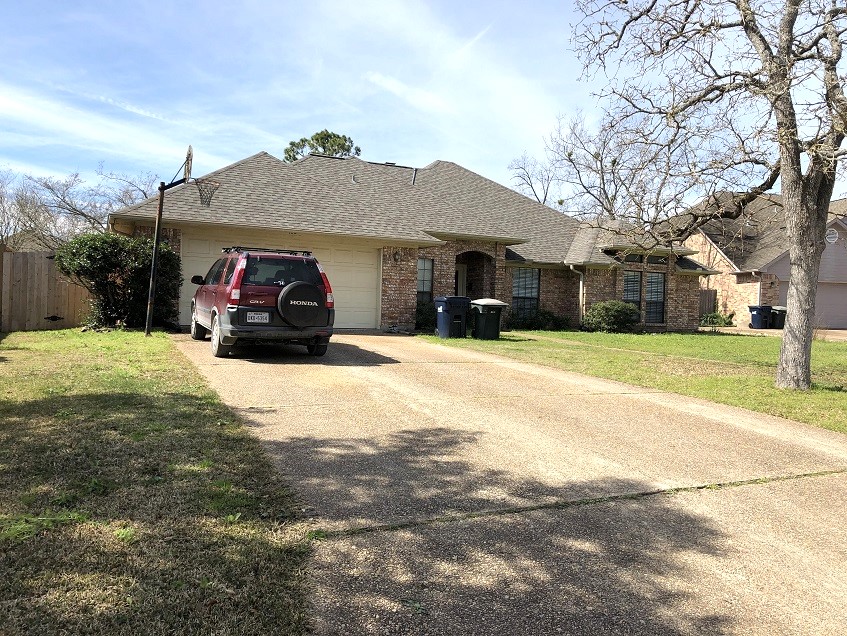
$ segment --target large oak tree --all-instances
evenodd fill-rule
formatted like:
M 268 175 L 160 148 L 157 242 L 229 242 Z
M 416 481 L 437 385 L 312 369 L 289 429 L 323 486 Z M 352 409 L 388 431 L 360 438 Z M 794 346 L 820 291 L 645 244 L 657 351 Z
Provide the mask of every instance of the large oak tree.
M 781 191 L 791 265 L 786 323 L 775 383 L 781 388 L 806 389 L 811 386 L 811 359 L 816 293 L 826 222 L 847 125 L 843 50 L 847 25 L 847 8 L 841 0 L 576 0 L 583 17 L 575 32 L 575 43 L 589 73 L 604 74 L 609 80 L 600 97 L 604 108 L 600 139 L 614 139 L 616 170 L 629 175 L 623 182 L 639 186 L 615 205 L 615 212 L 641 228 L 670 230 L 666 240 L 682 238 L 715 216 L 736 217 L 760 194 Z M 662 221 L 696 198 L 706 203 L 670 226 Z M 557 158 L 567 167 L 567 150 Z M 728 202 L 719 192 L 733 192 Z

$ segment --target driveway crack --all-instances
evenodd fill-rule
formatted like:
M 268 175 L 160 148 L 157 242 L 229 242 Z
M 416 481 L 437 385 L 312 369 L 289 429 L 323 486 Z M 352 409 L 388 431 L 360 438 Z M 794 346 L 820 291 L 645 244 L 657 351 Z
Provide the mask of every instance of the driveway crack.
M 316 529 L 309 532 L 309 537 L 315 540 L 323 540 L 349 537 L 358 535 L 397 531 L 407 529 L 459 522 L 477 519 L 521 514 L 543 510 L 563 510 L 623 501 L 633 501 L 663 495 L 670 495 L 707 490 L 720 490 L 769 484 L 774 483 L 847 474 L 847 468 L 796 474 L 754 478 L 743 480 L 694 485 L 576 499 L 560 500 L 536 504 L 500 508 L 456 514 L 449 514 L 403 522 L 384 524 L 377 524 L 337 530 L 328 530 Z

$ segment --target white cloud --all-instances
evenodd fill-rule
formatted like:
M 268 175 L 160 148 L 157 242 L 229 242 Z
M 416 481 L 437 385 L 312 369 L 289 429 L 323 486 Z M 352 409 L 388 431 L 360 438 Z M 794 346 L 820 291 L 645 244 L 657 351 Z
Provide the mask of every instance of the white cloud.
M 393 77 L 389 77 L 377 72 L 370 71 L 365 74 L 365 78 L 373 84 L 395 95 L 417 109 L 438 114 L 449 114 L 453 110 L 444 97 L 424 89 L 409 86 Z
M 135 118 L 126 119 L 114 114 L 101 114 L 74 106 L 53 96 L 45 96 L 0 82 L 0 118 L 13 137 L 9 139 L 19 148 L 35 148 L 58 143 L 103 156 L 116 156 L 155 168 L 161 164 L 163 157 L 183 157 L 188 143 L 183 141 L 192 135 L 189 129 L 175 131 L 173 126 L 167 126 L 158 131 L 157 126 L 162 120 L 149 122 L 146 116 L 140 121 Z M 212 169 L 229 162 L 229 158 L 206 156 L 202 163 Z M 117 107 L 119 111 L 128 112 L 126 108 Z
M 203 13 L 181 23 L 165 10 L 165 20 L 149 7 L 81 3 L 82 8 L 58 7 L 41 21 L 18 19 L 4 30 L 29 33 L 15 48 L 0 37 L 0 48 L 13 62 L 0 84 L 0 130 L 6 142 L 1 154 L 33 166 L 47 153 L 60 174 L 97 165 L 100 160 L 162 172 L 181 160 L 188 142 L 195 146 L 195 171 L 199 174 L 216 169 L 263 149 L 280 156 L 288 142 L 324 128 L 352 136 L 372 161 L 392 160 L 421 166 L 437 158 L 456 161 L 503 183 L 508 181 L 505 165 L 524 150 L 539 155 L 543 136 L 552 130 L 557 114 L 568 110 L 561 77 L 568 71 L 558 64 L 560 40 L 553 16 L 568 11 L 559 7 L 531 5 L 518 12 L 506 1 L 460 3 L 413 0 L 328 0 L 302 4 L 245 1 L 234 14 L 223 1 L 211 2 Z

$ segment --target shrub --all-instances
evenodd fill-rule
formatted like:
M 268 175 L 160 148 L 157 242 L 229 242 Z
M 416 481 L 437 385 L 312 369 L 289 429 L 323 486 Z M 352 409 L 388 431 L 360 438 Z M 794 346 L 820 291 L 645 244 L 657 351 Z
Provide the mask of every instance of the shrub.
M 416 306 L 415 325 L 415 330 L 426 333 L 431 333 L 436 331 L 436 311 L 434 302 L 418 302 Z
M 57 249 L 55 262 L 59 271 L 75 280 L 92 294 L 92 311 L 89 319 L 91 326 L 111 326 L 119 324 L 129 327 L 137 327 L 145 325 L 152 258 L 153 240 L 149 238 L 131 237 L 116 234 L 98 233 L 78 236 Z M 182 281 L 179 256 L 165 244 L 160 244 L 157 269 L 157 280 L 153 319 L 155 325 L 170 325 L 178 320 L 179 291 Z
M 713 327 L 713 328 L 734 326 L 733 320 L 734 316 L 734 312 L 727 315 L 720 314 L 719 312 L 712 312 L 714 313 L 706 314 L 700 318 L 700 326 Z
M 583 319 L 583 327 L 590 331 L 598 331 L 614 333 L 634 331 L 640 321 L 640 312 L 633 304 L 617 300 L 612 300 L 595 303 L 587 310 Z
M 536 330 L 561 331 L 570 328 L 570 319 L 565 316 L 560 316 L 546 310 L 540 310 L 530 315 L 520 317 L 510 316 L 508 323 L 508 327 L 512 329 Z

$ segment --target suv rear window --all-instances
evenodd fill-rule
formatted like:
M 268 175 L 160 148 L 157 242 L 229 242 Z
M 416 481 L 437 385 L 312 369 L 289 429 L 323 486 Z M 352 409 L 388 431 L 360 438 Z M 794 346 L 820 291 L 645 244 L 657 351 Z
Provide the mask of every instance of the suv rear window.
M 246 269 L 242 285 L 272 285 L 285 284 L 297 281 L 303 281 L 318 286 L 323 286 L 323 281 L 317 266 L 313 260 L 286 258 L 275 256 L 249 256 L 247 260 Z

